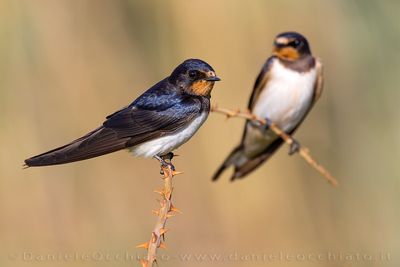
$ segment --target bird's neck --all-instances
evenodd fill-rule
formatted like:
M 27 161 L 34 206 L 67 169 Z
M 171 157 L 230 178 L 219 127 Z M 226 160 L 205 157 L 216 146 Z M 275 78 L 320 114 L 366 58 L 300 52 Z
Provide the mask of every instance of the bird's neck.
M 315 59 L 310 53 L 309 55 L 305 55 L 301 57 L 296 60 L 288 60 L 283 58 L 277 57 L 276 57 L 279 61 L 281 63 L 286 67 L 293 70 L 300 72 L 307 72 L 315 66 Z
M 195 95 L 207 97 L 209 97 L 213 88 L 214 84 L 214 82 L 207 81 L 203 80 L 199 80 L 194 82 L 187 88 L 188 93 Z

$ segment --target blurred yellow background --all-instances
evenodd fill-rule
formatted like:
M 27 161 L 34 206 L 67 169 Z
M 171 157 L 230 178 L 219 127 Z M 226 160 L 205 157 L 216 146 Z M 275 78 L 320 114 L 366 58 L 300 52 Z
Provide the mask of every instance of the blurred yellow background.
M 214 113 L 191 141 L 179 149 L 175 164 L 184 174 L 175 179 L 174 204 L 185 213 L 168 221 L 167 250 L 160 251 L 160 266 L 399 266 L 400 238 L 400 140 L 399 107 L 400 61 L 400 1 L 230 1 L 205 1 L 63 0 L 55 1 L 1 0 L 0 9 L 0 266 L 139 266 L 133 256 L 145 254 L 136 245 L 149 239 L 155 218 L 150 211 L 157 207 L 153 190 L 161 185 L 158 163 L 154 160 L 134 158 L 126 152 L 118 152 L 91 160 L 55 167 L 20 169 L 24 159 L 75 139 L 101 124 L 107 115 L 131 102 L 145 90 L 168 75 L 174 67 L 187 58 L 200 58 L 211 64 L 223 81 L 213 89 L 212 103 L 231 108 L 246 107 L 255 78 L 271 50 L 273 37 L 282 31 L 295 30 L 308 37 L 313 53 L 323 59 L 326 81 L 323 95 L 295 136 L 340 180 L 340 189 L 333 189 L 298 156 L 288 157 L 286 145 L 270 161 L 244 180 L 231 183 L 227 172 L 218 183 L 212 183 L 209 178 L 241 136 L 243 121 L 238 119 L 227 120 Z M 279 255 L 269 260 L 268 255 Z

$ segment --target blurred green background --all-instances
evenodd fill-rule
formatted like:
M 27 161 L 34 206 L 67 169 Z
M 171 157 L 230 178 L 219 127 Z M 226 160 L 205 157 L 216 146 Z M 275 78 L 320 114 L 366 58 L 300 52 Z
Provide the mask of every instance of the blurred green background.
M 186 173 L 175 179 L 174 203 L 185 213 L 168 221 L 167 249 L 160 252 L 159 266 L 399 266 L 400 238 L 400 140 L 399 107 L 400 61 L 400 1 L 230 1 L 187 1 L 36 0 L 1 0 L 0 8 L 0 266 L 139 266 L 133 257 L 145 253 L 134 245 L 148 241 L 155 219 L 150 210 L 157 207 L 153 190 L 161 185 L 156 160 L 134 158 L 126 152 L 119 152 L 91 160 L 55 167 L 20 169 L 24 159 L 77 138 L 101 124 L 107 115 L 132 101 L 146 89 L 169 74 L 173 68 L 187 58 L 200 58 L 210 63 L 223 80 L 214 87 L 212 102 L 228 108 L 245 108 L 256 76 L 271 50 L 273 37 L 282 31 L 293 30 L 303 33 L 309 40 L 313 53 L 324 60 L 326 81 L 323 95 L 295 136 L 340 180 L 340 189 L 333 189 L 298 156 L 288 157 L 286 145 L 266 164 L 243 180 L 231 184 L 226 173 L 218 183 L 212 183 L 209 178 L 230 150 L 240 139 L 243 121 L 236 119 L 226 121 L 222 115 L 213 114 L 192 140 L 177 151 L 181 156 L 175 159 L 176 168 Z M 278 255 L 269 261 L 268 255 Z

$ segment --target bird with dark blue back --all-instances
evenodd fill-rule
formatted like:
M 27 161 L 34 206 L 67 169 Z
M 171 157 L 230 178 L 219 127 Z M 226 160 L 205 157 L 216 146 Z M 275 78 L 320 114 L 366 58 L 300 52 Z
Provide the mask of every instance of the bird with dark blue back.
M 79 161 L 96 157 L 123 149 L 128 149 L 136 156 L 157 158 L 162 164 L 167 164 L 163 158 L 173 156 L 172 152 L 191 138 L 197 131 L 207 118 L 210 110 L 210 97 L 215 82 L 220 80 L 216 75 L 214 69 L 207 63 L 198 59 L 188 59 L 174 69 L 170 76 L 154 85 L 129 105 L 106 117 L 103 125 L 83 136 L 65 145 L 25 160 L 25 165 L 29 167 L 44 166 L 62 164 Z

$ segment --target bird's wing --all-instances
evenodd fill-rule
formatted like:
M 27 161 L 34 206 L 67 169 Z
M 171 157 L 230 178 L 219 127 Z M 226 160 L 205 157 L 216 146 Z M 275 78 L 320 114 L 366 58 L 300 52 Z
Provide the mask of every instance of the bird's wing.
M 316 59 L 317 78 L 314 86 L 313 105 L 314 105 L 317 100 L 321 97 L 323 89 L 323 66 L 320 60 L 321 59 L 316 58 Z
M 269 75 L 272 64 L 275 57 L 273 56 L 267 59 L 255 81 L 251 95 L 248 104 L 248 108 L 251 112 L 253 108 L 269 79 L 270 75 Z M 250 120 L 246 120 L 245 126 L 243 132 L 240 144 L 235 148 L 234 148 L 214 175 L 212 180 L 217 180 L 224 170 L 231 165 L 234 164 L 243 152 L 245 139 L 248 132 L 248 128 L 253 126 Z M 239 178 L 235 176 L 237 172 L 236 169 L 234 175 L 232 179 Z
M 274 56 L 267 58 L 267 60 L 264 64 L 259 74 L 256 79 L 255 83 L 253 87 L 253 90 L 248 103 L 248 108 L 251 112 L 252 111 L 257 100 L 268 81 L 270 77 L 270 71 L 273 61 L 276 58 Z M 247 124 L 252 123 L 250 120 L 247 120 L 244 129 L 242 136 L 241 142 L 243 145 L 243 142 L 246 136 L 247 130 Z
M 267 59 L 267 60 L 264 64 L 259 74 L 256 79 L 255 83 L 253 87 L 253 90 L 248 103 L 248 110 L 252 110 L 258 98 L 265 86 L 268 81 L 269 77 L 269 72 L 273 61 L 275 57 L 271 57 Z
M 102 126 L 82 137 L 68 144 L 31 158 L 25 160 L 26 166 L 41 166 L 62 164 L 92 158 L 120 150 L 140 143 L 150 139 L 155 138 L 178 131 L 192 121 L 204 108 L 204 101 L 199 98 L 181 98 L 180 101 L 170 102 L 170 106 L 163 103 L 162 107 L 153 104 L 146 109 L 146 105 L 135 106 L 131 105 L 109 116 Z
M 119 139 L 126 138 L 130 138 L 126 146 L 133 146 L 148 140 L 176 132 L 183 128 L 191 122 L 206 108 L 202 100 L 203 99 L 191 97 L 184 99 L 179 103 L 175 103 L 169 107 L 158 110 L 153 108 L 147 110 L 145 106 L 130 106 L 120 111 L 107 119 L 103 124 L 104 128 L 113 130 Z

